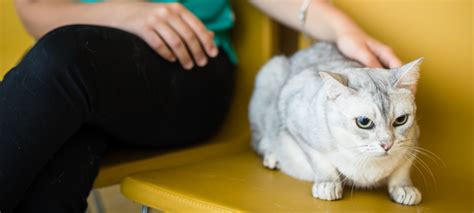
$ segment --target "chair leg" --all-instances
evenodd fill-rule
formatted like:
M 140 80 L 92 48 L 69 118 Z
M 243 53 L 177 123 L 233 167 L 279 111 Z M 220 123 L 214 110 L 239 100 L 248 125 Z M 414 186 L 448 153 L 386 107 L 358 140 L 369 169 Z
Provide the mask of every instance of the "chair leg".
M 148 213 L 149 211 L 149 207 L 144 205 L 142 205 L 141 212 L 142 213 Z
M 102 199 L 101 199 L 99 194 L 98 194 L 97 190 L 93 189 L 91 193 L 92 197 L 92 198 L 94 201 L 95 206 L 98 213 L 105 213 L 104 207 L 102 201 Z

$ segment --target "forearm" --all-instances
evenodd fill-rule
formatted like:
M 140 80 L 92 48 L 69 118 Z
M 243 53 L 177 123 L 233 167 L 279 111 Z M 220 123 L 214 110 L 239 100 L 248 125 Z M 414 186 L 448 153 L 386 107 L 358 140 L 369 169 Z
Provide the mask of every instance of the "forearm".
M 346 15 L 344 13 L 328 2 L 323 0 L 313 0 L 308 9 L 306 15 L 306 21 L 304 29 L 309 36 L 322 40 L 331 41 L 335 41 L 338 35 L 350 31 L 360 31 L 359 26 Z M 301 30 L 301 24 L 298 15 L 299 10 L 304 0 L 289 0 L 285 1 L 263 0 L 251 0 L 249 1 L 268 15 L 274 18 L 278 21 L 296 30 Z
M 124 4 L 120 3 L 109 3 L 87 4 L 69 1 L 52 1 L 16 0 L 16 6 L 20 17 L 28 32 L 37 39 L 44 35 L 49 31 L 60 26 L 71 24 L 90 24 L 115 27 L 120 20 L 117 19 L 117 10 L 120 11 Z

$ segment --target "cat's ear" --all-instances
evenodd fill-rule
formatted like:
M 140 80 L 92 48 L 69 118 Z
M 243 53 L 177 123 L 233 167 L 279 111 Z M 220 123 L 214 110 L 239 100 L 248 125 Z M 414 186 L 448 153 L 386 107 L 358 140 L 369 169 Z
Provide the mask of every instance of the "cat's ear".
M 319 72 L 320 77 L 323 79 L 324 84 L 326 88 L 327 95 L 329 99 L 334 100 L 341 95 L 354 93 L 355 91 L 347 86 L 347 78 L 339 74 L 334 73 L 330 72 Z
M 419 69 L 419 67 L 423 60 L 423 58 L 420 58 L 398 68 L 394 71 L 393 78 L 393 82 L 394 82 L 392 86 L 396 88 L 405 88 L 410 90 L 413 94 L 417 92 L 416 91 L 417 82 L 420 76 Z

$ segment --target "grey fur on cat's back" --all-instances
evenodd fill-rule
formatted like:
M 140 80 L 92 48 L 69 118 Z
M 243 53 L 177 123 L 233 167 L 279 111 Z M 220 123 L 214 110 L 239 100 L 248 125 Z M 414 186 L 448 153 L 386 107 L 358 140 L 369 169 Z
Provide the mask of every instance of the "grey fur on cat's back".
M 312 68 L 319 71 L 328 71 L 345 69 L 350 68 L 362 68 L 363 66 L 356 62 L 348 59 L 342 55 L 334 44 L 325 42 L 321 42 L 314 45 L 309 48 L 304 49 L 294 54 L 290 59 L 291 69 L 294 74 L 296 74 L 300 71 L 304 70 L 308 68 Z

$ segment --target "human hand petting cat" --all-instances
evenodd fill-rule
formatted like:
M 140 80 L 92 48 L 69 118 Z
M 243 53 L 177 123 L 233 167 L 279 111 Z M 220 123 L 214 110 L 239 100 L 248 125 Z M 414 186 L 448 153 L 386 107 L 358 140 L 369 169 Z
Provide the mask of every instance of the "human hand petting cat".
M 250 1 L 257 7 L 280 22 L 293 28 L 299 31 L 303 30 L 307 35 L 318 40 L 336 43 L 339 50 L 347 57 L 357 61 L 366 66 L 374 68 L 378 67 L 393 68 L 401 66 L 402 64 L 391 48 L 368 35 L 353 19 L 338 8 L 329 1 L 325 0 L 312 0 L 307 8 L 304 29 L 301 26 L 301 22 L 296 14 L 300 14 L 302 5 L 304 0 L 293 0 L 280 4 L 276 4 L 271 1 Z
M 336 39 L 336 43 L 339 50 L 347 57 L 358 61 L 366 66 L 374 68 L 379 68 L 383 67 L 388 68 L 393 68 L 401 66 L 403 64 L 401 62 L 390 47 L 380 42 L 368 35 L 360 29 L 354 29 L 339 34 Z

